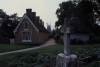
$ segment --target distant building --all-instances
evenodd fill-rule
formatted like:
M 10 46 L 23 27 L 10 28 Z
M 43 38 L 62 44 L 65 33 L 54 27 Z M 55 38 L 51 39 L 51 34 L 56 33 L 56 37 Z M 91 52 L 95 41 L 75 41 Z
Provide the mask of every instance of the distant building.
M 51 34 L 51 25 L 47 25 L 47 29 Z

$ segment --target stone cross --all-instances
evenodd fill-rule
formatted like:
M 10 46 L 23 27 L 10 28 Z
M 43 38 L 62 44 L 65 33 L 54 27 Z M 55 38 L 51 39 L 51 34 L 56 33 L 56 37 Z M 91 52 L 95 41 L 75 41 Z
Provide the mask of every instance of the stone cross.
M 70 55 L 70 32 L 71 34 L 70 27 L 70 19 L 68 18 L 64 18 L 64 28 L 63 26 L 64 31 L 63 29 L 64 35 L 63 39 L 64 43 L 64 54 L 66 55 Z
M 59 53 L 56 58 L 56 67 L 79 67 L 77 61 L 77 56 L 73 54 L 70 54 L 70 33 L 74 32 L 72 31 L 72 27 L 70 27 L 70 20 L 72 19 L 68 18 L 65 18 L 64 21 L 64 25 L 62 25 L 62 29 L 61 32 L 64 33 L 63 42 L 64 40 L 64 55 L 63 53 Z

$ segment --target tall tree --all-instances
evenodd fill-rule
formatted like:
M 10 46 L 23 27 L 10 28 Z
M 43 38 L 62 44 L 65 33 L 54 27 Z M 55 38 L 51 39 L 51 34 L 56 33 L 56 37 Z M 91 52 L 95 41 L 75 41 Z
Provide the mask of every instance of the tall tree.
M 19 22 L 17 18 L 18 18 L 16 13 L 11 15 L 12 16 L 7 15 L 2 9 L 0 13 L 0 18 L 2 19 L 2 23 L 1 27 L 2 33 L 1 32 L 2 37 L 7 37 L 14 38 L 14 33 L 13 32 L 15 28 Z
M 96 33 L 94 34 L 99 35 L 98 33 L 100 33 L 99 30 L 100 32 L 100 27 L 97 23 L 97 18 L 99 22 L 100 20 L 100 3 L 99 5 L 100 1 L 100 0 L 73 0 L 73 2 L 71 1 L 63 2 L 59 4 L 59 7 L 61 7 L 56 10 L 56 14 L 58 19 L 58 21 L 56 21 L 55 26 L 58 27 L 64 23 L 64 18 L 67 17 L 71 18 L 72 16 L 77 18 L 81 20 L 81 22 L 82 22 L 89 28 L 94 32 L 92 33 Z
M 2 37 L 2 30 L 0 25 L 0 37 Z
M 1 8 L 0 11 L 0 18 L 4 20 L 6 20 L 9 16 L 5 13 L 7 12 L 4 12 Z
M 3 37 L 7 37 L 14 38 L 14 33 L 13 32 L 19 21 L 15 22 L 12 20 L 6 19 L 8 20 L 3 21 L 1 28 L 2 28 L 3 34 L 2 32 Z
M 80 20 L 82 20 L 83 23 L 89 28 L 94 32 L 92 33 L 96 33 L 94 34 L 99 35 L 100 34 L 99 30 L 100 32 L 100 27 L 97 23 L 97 18 L 99 22 L 100 20 L 100 3 L 99 5 L 100 1 L 98 0 L 82 0 L 77 4 L 78 10 L 78 16 Z M 78 1 L 79 1 L 80 0 L 78 0 Z
M 77 13 L 76 9 L 77 9 L 75 4 L 72 3 L 72 1 L 66 1 L 68 2 L 63 2 L 59 4 L 59 8 L 56 10 L 56 14 L 58 19 L 59 20 L 55 22 L 55 27 L 58 27 L 64 23 L 64 18 L 66 17 L 70 17 L 71 19 L 72 15 L 74 15 L 76 10 Z

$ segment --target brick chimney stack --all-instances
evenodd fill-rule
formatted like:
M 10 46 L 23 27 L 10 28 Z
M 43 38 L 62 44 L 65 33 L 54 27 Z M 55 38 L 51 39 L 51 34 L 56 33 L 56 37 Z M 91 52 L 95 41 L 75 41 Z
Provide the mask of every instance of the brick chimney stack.
M 40 23 L 42 26 L 42 19 L 40 19 Z
M 32 12 L 32 19 L 35 23 L 36 19 L 36 12 Z
M 44 26 L 44 22 L 42 22 L 43 27 Z
M 26 13 L 28 17 L 32 19 L 32 9 L 26 9 Z
M 40 17 L 38 15 L 36 18 L 36 22 L 39 23 L 40 23 Z

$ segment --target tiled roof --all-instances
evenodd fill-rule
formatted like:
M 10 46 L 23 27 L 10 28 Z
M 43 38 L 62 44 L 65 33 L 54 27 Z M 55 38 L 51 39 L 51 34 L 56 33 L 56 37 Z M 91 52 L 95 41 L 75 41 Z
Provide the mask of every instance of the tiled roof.
M 29 18 L 39 30 L 40 31 L 49 33 L 47 29 L 41 24 L 36 21 L 35 21 L 31 18 L 29 16 Z M 28 16 L 28 15 L 27 14 L 27 16 Z

